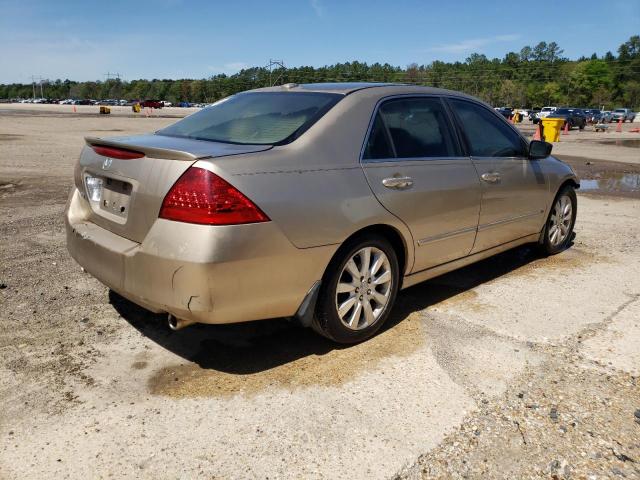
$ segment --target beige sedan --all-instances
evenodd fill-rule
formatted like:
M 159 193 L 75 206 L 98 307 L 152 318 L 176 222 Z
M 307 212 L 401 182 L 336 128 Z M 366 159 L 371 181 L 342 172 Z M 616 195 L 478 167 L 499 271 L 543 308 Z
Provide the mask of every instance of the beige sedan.
M 75 171 L 75 184 L 65 214 L 68 250 L 80 265 L 114 291 L 153 312 L 167 312 L 171 328 L 180 328 L 191 323 L 228 323 L 291 316 L 337 342 L 357 342 L 372 336 L 390 315 L 398 290 L 525 243 L 538 243 L 546 254 L 556 254 L 570 245 L 576 214 L 577 178 L 569 166 L 550 155 L 551 144 L 527 140 L 488 105 L 464 94 L 431 88 L 390 84 L 341 83 L 296 85 L 292 84 L 240 93 L 220 101 L 154 134 L 109 138 L 88 137 Z

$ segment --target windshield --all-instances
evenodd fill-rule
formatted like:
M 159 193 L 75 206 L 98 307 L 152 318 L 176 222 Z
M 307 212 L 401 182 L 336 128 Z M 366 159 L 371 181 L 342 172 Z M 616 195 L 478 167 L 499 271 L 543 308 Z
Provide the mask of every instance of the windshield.
M 543 107 L 541 111 L 545 112 L 549 111 L 553 111 L 555 109 L 551 107 Z
M 615 112 L 620 113 L 624 113 L 625 111 L 625 109 L 616 109 Z
M 558 109 L 554 112 L 557 114 L 567 114 L 571 113 L 572 110 L 568 109 Z
M 156 134 L 236 144 L 282 144 L 292 141 L 304 132 L 342 98 L 341 94 L 309 92 L 249 92 L 235 95 L 222 100 L 160 131 Z

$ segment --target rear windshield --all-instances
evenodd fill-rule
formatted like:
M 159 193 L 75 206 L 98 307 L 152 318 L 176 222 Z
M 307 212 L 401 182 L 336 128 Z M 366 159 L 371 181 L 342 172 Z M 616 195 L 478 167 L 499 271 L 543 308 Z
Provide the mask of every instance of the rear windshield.
M 156 133 L 163 135 L 236 144 L 284 144 L 292 141 L 304 132 L 342 98 L 342 94 L 309 92 L 249 92 L 235 95 L 222 100 Z

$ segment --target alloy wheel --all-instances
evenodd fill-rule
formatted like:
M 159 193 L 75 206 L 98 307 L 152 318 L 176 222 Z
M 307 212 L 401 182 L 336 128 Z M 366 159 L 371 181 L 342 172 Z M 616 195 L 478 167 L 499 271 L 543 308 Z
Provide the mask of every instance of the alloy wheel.
M 570 233 L 573 214 L 573 209 L 571 199 L 566 195 L 562 195 L 557 200 L 553 208 L 552 214 L 549 219 L 548 234 L 549 243 L 555 247 L 562 244 L 567 238 Z
M 366 247 L 357 251 L 345 264 L 339 278 L 336 289 L 335 304 L 340 321 L 348 328 L 352 330 L 359 330 L 369 327 L 377 321 L 385 310 L 391 294 L 393 277 L 390 262 L 386 254 L 381 250 L 375 247 Z

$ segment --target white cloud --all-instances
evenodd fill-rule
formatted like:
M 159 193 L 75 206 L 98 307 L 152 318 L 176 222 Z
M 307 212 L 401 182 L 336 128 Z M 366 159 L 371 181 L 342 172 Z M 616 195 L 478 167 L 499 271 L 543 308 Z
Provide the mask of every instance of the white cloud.
M 491 37 L 471 39 L 464 40 L 448 44 L 437 45 L 428 49 L 428 50 L 433 52 L 454 53 L 469 53 L 480 49 L 488 45 L 497 43 L 515 41 L 522 36 L 518 34 L 507 34 L 503 35 L 499 35 Z
M 325 9 L 322 0 L 310 0 L 310 4 L 315 13 L 317 17 L 323 17 L 325 12 Z

